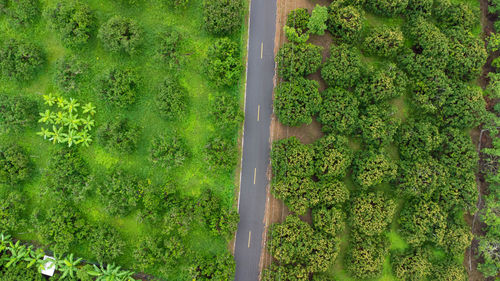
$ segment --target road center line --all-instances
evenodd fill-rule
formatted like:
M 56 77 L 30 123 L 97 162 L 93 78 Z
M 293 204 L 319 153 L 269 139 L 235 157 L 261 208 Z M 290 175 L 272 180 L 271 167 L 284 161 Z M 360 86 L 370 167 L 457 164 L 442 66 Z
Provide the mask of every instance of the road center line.
M 254 179 L 253 183 L 255 186 L 256 182 L 256 167 L 254 170 Z
M 249 231 L 248 245 L 248 248 L 250 248 L 251 236 L 251 231 Z
M 258 110 L 257 121 L 260 121 L 260 103 L 258 106 Z
M 263 42 L 261 42 L 261 60 L 263 57 Z

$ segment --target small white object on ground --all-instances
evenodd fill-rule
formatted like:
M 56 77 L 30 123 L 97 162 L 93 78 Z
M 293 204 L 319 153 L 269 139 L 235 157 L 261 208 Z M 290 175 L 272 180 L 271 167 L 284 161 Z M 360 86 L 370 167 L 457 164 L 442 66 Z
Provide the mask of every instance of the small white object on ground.
M 43 269 L 41 271 L 42 274 L 48 276 L 53 276 L 55 271 L 55 266 L 54 262 L 55 260 L 53 257 L 45 255 L 43 259 L 44 261 L 47 260 L 49 261 L 45 262 Z

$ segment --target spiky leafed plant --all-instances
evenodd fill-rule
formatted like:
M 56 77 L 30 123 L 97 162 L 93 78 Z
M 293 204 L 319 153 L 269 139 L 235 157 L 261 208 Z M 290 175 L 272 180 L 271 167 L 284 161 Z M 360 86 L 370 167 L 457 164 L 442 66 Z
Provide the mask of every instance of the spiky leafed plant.
M 68 276 L 74 278 L 77 271 L 78 271 L 78 267 L 77 267 L 82 260 L 82 258 L 75 259 L 73 258 L 73 254 L 71 254 L 62 259 L 57 260 L 57 267 L 58 269 L 62 274 L 60 278 L 63 279 Z
M 96 277 L 96 281 L 132 281 L 136 280 L 132 278 L 133 272 L 123 270 L 122 271 L 120 266 L 116 266 L 113 264 L 109 264 L 106 268 L 102 265 L 99 267 L 95 265 L 94 266 L 94 270 L 89 272 L 89 275 L 94 276 Z

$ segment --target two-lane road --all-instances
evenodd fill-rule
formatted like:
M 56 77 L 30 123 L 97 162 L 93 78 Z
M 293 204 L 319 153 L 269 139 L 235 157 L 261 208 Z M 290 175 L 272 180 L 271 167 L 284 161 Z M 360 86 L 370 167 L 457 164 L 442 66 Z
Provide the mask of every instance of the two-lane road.
M 266 200 L 266 188 L 268 181 L 266 173 L 269 164 L 270 142 L 269 144 L 270 125 L 272 110 L 272 100 L 274 69 L 274 46 L 276 15 L 276 0 L 251 0 L 248 48 L 247 78 L 242 166 L 239 203 L 240 220 L 236 237 L 235 250 L 236 270 L 235 281 L 257 281 L 259 277 L 259 265 L 261 253 L 262 235 L 264 228 L 263 222 Z

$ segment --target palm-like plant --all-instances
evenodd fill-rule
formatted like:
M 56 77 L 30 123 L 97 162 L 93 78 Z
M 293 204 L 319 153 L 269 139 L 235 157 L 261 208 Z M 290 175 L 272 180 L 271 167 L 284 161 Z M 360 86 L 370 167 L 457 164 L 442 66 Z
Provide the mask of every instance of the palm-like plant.
M 15 244 L 11 242 L 10 242 L 8 248 L 7 246 L 7 250 L 10 252 L 10 256 L 7 257 L 7 262 L 5 266 L 7 268 L 11 266 L 12 265 L 17 265 L 17 263 L 23 260 L 25 260 L 25 258 L 29 256 L 29 253 L 30 249 L 23 245 L 18 241 Z
M 57 99 L 53 96 L 52 95 L 50 92 L 48 95 L 43 95 L 44 100 L 46 105 L 52 106 L 56 103 Z
M 116 266 L 114 264 L 110 264 L 105 269 L 103 265 L 102 264 L 101 267 L 94 265 L 94 271 L 89 271 L 89 275 L 97 277 L 95 281 L 132 281 L 136 280 L 132 278 L 133 272 L 123 270 L 122 271 L 120 266 Z
M 73 277 L 71 278 L 75 277 L 75 275 L 78 269 L 78 265 L 82 260 L 82 258 L 79 258 L 75 260 L 74 261 L 73 254 L 71 254 L 62 259 L 57 260 L 57 266 L 58 270 L 62 273 L 61 279 L 62 277 L 62 279 L 68 276 Z
M 75 130 L 71 129 L 70 129 L 67 134 L 62 134 L 63 138 L 62 138 L 61 142 L 66 143 L 68 143 L 68 147 L 70 147 L 78 141 L 78 140 L 82 137 L 78 135 Z
M 51 131 L 42 127 L 40 132 L 37 132 L 36 134 L 41 136 L 45 139 L 49 138 L 54 134 Z
M 65 107 L 67 102 L 66 101 L 65 99 L 61 97 L 57 97 L 57 106 L 61 108 L 64 108 Z
M 54 119 L 55 124 L 63 124 L 65 119 L 67 118 L 67 114 L 65 112 L 59 111 L 58 113 L 57 111 L 57 115 L 56 113 Z
M 88 102 L 90 103 L 85 104 L 82 108 L 83 108 L 83 113 L 88 113 L 92 116 L 96 113 L 95 108 L 96 107 L 92 105 L 92 103 Z
M 80 119 L 80 123 L 84 125 L 84 130 L 89 131 L 91 130 L 94 125 L 95 124 L 93 118 L 92 120 L 90 116 L 87 116 L 87 119 Z
M 77 129 L 81 122 L 81 119 L 78 118 L 78 114 L 73 115 L 72 113 L 68 113 L 70 114 L 65 118 L 63 119 L 64 125 L 69 127 L 71 129 Z
M 7 249 L 8 246 L 11 242 L 12 241 L 10 235 L 6 235 L 3 233 L 1 233 L 0 236 L 0 253 Z
M 88 147 L 91 142 L 92 142 L 92 138 L 88 135 L 87 131 L 83 131 L 82 133 L 79 133 L 80 138 L 78 142 L 77 142 L 78 144 L 81 143 L 86 147 Z
M 66 103 L 66 104 L 63 108 L 68 110 L 69 113 L 72 113 L 73 111 L 74 110 L 80 105 L 77 101 L 72 98 L 70 98 L 70 101 Z
M 53 118 L 54 116 L 52 112 L 48 109 L 45 112 L 41 113 L 40 114 L 41 118 L 37 121 L 40 123 L 53 123 Z
M 29 250 L 29 255 L 26 257 L 25 257 L 24 261 L 28 262 L 27 267 L 28 268 L 32 267 L 33 265 L 38 264 L 38 269 L 41 270 L 45 267 L 44 266 L 45 263 L 42 258 L 43 258 L 45 254 L 43 250 L 41 249 L 33 250 L 31 246 L 27 249 Z
M 62 142 L 63 137 L 64 133 L 61 131 L 64 129 L 63 127 L 57 128 L 54 126 L 53 125 L 52 137 L 48 140 L 51 140 L 54 144 Z

